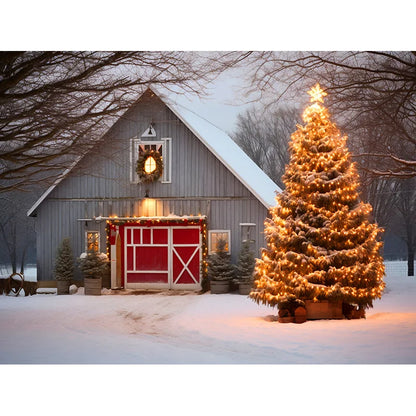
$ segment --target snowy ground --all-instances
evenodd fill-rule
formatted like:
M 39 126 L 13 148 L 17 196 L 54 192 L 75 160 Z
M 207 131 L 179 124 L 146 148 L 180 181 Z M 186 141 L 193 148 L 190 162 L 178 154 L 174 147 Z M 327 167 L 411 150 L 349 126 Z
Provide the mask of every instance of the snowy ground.
M 28 297 L 0 297 L 0 363 L 25 364 L 255 364 L 416 364 L 416 279 L 406 277 L 402 270 L 388 265 L 387 288 L 382 299 L 376 301 L 373 309 L 368 310 L 366 320 L 310 321 L 300 325 L 271 322 L 267 317 L 276 314 L 276 310 L 256 304 L 246 297 L 235 294 L 218 295 L 178 294 L 165 293 L 146 295 L 106 295 L 99 297 L 84 296 L 81 288 L 78 294 L 69 296 L 39 295 Z
M 0 296 L 0 364 L 414 364 L 416 360 L 416 279 L 406 277 L 405 264 L 387 263 L 386 294 L 368 311 L 366 320 L 312 321 L 300 325 L 271 322 L 267 317 L 276 314 L 275 310 L 257 305 L 246 297 L 235 294 L 220 295 L 176 294 L 84 296 L 82 291 L 75 295 L 59 296 L 53 294 L 19 298 Z M 397 414 L 413 408 L 413 390 L 414 366 L 301 365 L 277 366 L 264 365 L 118 366 L 19 366 L 1 365 L 0 388 L 4 397 L 11 397 L 21 390 L 23 396 L 18 396 L 19 407 L 13 399 L 6 402 L 7 414 L 27 414 L 40 404 L 43 415 L 55 415 L 58 408 L 61 415 L 78 415 L 80 408 L 94 410 L 94 414 L 134 414 L 138 400 L 143 414 L 156 415 L 174 412 L 181 415 L 244 414 L 268 413 L 275 407 L 296 414 L 333 414 L 335 407 L 337 415 L 366 414 Z M 90 402 L 91 393 L 83 394 L 86 389 L 97 394 L 98 402 Z

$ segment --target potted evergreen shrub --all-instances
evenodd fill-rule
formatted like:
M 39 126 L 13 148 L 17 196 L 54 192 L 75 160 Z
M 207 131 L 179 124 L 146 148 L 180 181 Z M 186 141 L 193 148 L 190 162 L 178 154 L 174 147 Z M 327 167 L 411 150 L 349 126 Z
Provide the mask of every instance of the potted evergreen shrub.
M 231 255 L 225 251 L 226 242 L 224 239 L 220 239 L 217 244 L 217 251 L 208 257 L 208 277 L 210 281 L 211 293 L 214 294 L 220 294 L 229 292 L 231 281 L 235 275 L 235 269 L 231 262 Z
M 102 279 L 108 271 L 109 266 L 108 257 L 103 253 L 90 252 L 86 253 L 82 253 L 82 254 L 79 260 L 81 270 L 84 276 L 84 291 L 85 295 L 101 295 Z
M 74 266 L 75 258 L 74 258 L 69 238 L 65 238 L 60 245 L 57 250 L 54 272 L 57 283 L 57 295 L 69 294 L 69 287 L 73 278 L 74 270 Z
M 255 263 L 254 255 L 250 249 L 250 244 L 247 240 L 242 243 L 236 270 L 237 270 L 237 281 L 239 289 L 239 293 L 242 295 L 249 295 L 253 284 L 253 275 Z

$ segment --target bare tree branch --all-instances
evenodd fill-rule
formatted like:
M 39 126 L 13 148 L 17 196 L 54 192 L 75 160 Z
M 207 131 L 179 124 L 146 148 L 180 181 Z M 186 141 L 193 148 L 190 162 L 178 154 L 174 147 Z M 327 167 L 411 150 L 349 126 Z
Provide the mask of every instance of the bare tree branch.
M 355 140 L 371 125 L 383 129 L 385 138 L 377 145 L 372 158 L 379 167 L 373 171 L 379 175 L 408 177 L 411 175 L 416 176 L 416 54 L 412 52 L 397 52 L 369 51 L 367 52 L 256 52 L 247 57 L 246 64 L 251 70 L 251 87 L 247 93 L 259 93 L 262 99 L 275 102 L 284 98 L 291 100 L 305 97 L 305 91 L 318 81 L 330 93 L 328 97 L 329 107 L 336 117 L 341 128 L 346 129 L 351 140 Z M 386 162 L 388 166 L 379 166 Z
M 203 95 L 209 82 L 224 70 L 248 58 L 251 53 L 134 52 L 0 52 L 0 192 L 26 187 L 35 182 L 49 177 L 49 181 L 71 163 L 75 157 L 88 151 L 109 128 L 138 98 L 147 87 L 156 85 L 180 93 L 190 92 Z
M 239 115 L 236 129 L 232 137 L 254 162 L 263 170 L 283 189 L 282 177 L 285 167 L 289 160 L 288 149 L 288 144 L 290 136 L 296 127 L 296 123 L 300 121 L 300 114 L 299 110 L 293 107 L 280 107 L 274 110 L 269 108 L 268 111 L 257 109 L 253 107 Z

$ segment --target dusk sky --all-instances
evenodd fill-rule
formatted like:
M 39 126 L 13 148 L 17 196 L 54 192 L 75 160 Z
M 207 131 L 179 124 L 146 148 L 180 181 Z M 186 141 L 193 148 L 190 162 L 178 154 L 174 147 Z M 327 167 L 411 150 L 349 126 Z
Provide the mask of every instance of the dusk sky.
M 243 78 L 235 71 L 229 72 L 222 75 L 214 82 L 210 88 L 210 96 L 206 98 L 193 97 L 189 95 L 184 96 L 178 95 L 175 100 L 180 104 L 208 120 L 227 133 L 233 132 L 238 114 L 253 105 L 239 90 L 244 84 Z

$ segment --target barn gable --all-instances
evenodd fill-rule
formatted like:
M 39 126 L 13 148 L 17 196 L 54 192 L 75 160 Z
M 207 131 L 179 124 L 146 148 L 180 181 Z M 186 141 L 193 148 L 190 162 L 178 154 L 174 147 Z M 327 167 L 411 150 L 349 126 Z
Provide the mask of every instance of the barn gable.
M 154 129 L 160 132 L 159 137 L 164 135 L 171 136 L 171 131 L 167 132 L 163 125 L 170 121 L 178 123 L 172 116 L 163 112 L 164 104 L 180 120 L 235 177 L 267 208 L 271 207 L 274 203 L 275 192 L 281 192 L 281 190 L 244 152 L 227 134 L 208 121 L 166 97 L 164 102 L 149 89 L 143 95 L 137 106 L 125 113 L 104 138 L 104 144 L 119 139 L 119 135 L 135 139 L 140 133 L 140 127 L 136 121 L 138 112 L 140 112 L 150 120 L 149 124 L 141 122 L 143 131 L 151 124 L 163 123 L 162 126 L 158 126 Z M 130 158 L 132 150 L 130 143 L 126 141 L 123 146 L 110 146 L 106 147 L 100 144 L 94 155 L 89 157 L 76 160 L 70 168 L 65 170 L 62 175 L 36 202 L 28 211 L 28 216 L 34 216 L 38 207 L 57 187 L 70 173 L 80 174 L 91 174 L 91 180 L 97 181 L 98 176 L 102 175 L 101 186 L 107 190 L 112 188 L 109 181 L 113 182 L 120 178 L 126 179 L 131 176 L 131 169 L 127 175 L 118 168 L 132 162 L 126 159 L 126 154 Z M 104 172 L 88 172 L 84 166 L 98 165 L 102 161 L 106 162 L 104 179 Z M 154 104 L 159 103 L 159 111 L 149 110 L 151 97 Z M 69 193 L 73 195 L 74 189 L 63 189 L 58 191 L 58 196 Z M 91 187 L 82 183 L 82 188 L 88 192 L 84 196 L 91 195 Z M 187 164 L 188 160 L 177 157 L 175 161 L 181 165 Z M 190 191 L 194 196 L 199 193 Z M 83 192 L 79 189 L 79 196 Z M 191 158 L 188 163 L 193 163 Z M 120 125 L 124 120 L 124 126 Z M 211 192 L 212 196 L 217 192 Z M 124 195 L 127 190 L 123 189 Z M 117 186 L 121 185 L 119 180 Z M 175 178 L 177 183 L 179 178 Z M 184 183 L 185 188 L 188 183 Z
M 251 238 L 257 252 L 263 244 L 263 222 L 269 206 L 273 205 L 275 192 L 280 190 L 225 133 L 190 111 L 165 98 L 163 100 L 151 90 L 147 90 L 136 104 L 117 121 L 94 149 L 82 158 L 33 205 L 27 215 L 37 216 L 38 242 L 38 276 L 45 280 L 50 279 L 56 247 L 63 237 L 71 237 L 76 256 L 85 251 L 87 235 L 96 233 L 101 251 L 109 244 L 105 219 L 112 217 L 133 218 L 206 217 L 209 233 L 225 232 L 229 239 L 231 253 L 235 261 L 245 226 L 251 229 Z M 137 151 L 143 145 L 155 146 L 163 153 L 166 173 L 158 181 L 151 183 L 141 183 L 136 175 Z M 169 245 L 174 235 L 169 234 Z

